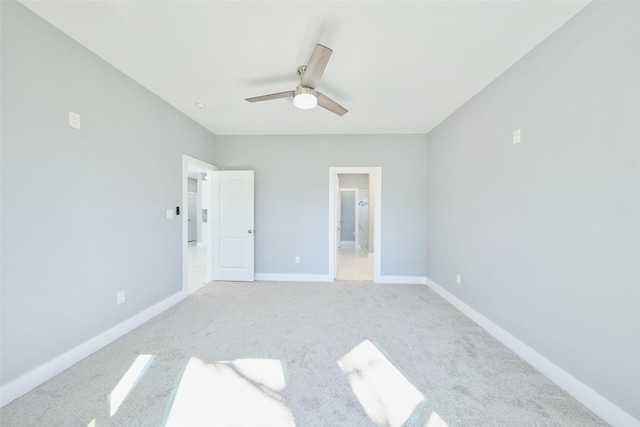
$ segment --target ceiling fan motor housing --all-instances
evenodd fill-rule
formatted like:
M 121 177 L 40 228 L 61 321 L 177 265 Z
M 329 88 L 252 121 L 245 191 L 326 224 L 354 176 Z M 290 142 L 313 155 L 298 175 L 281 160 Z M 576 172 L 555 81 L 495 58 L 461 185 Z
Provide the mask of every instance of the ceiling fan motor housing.
M 317 92 L 313 89 L 301 86 L 298 86 L 294 93 L 294 103 L 298 108 L 303 109 L 309 109 L 314 108 L 317 104 Z

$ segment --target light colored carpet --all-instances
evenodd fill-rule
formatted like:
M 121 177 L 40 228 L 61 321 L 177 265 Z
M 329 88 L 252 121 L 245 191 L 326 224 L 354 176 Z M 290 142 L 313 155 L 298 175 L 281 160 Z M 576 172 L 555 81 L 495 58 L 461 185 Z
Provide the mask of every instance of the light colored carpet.
M 376 285 L 370 282 L 337 282 L 333 284 L 290 283 L 218 283 L 207 285 L 187 299 L 0 410 L 2 426 L 143 426 L 186 425 L 335 426 L 404 425 L 424 427 L 459 426 L 597 426 L 606 424 L 425 286 L 401 285 Z M 127 382 L 135 385 L 128 394 L 122 391 Z

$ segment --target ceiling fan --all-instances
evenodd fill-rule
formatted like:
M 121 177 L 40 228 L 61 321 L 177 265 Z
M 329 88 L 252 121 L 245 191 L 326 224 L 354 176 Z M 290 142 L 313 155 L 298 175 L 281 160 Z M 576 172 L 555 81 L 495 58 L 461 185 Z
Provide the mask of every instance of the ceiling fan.
M 310 109 L 318 105 L 340 116 L 346 114 L 348 110 L 321 93 L 314 90 L 318 85 L 332 53 L 332 50 L 318 43 L 315 47 L 308 64 L 298 67 L 297 73 L 300 78 L 300 83 L 296 90 L 276 93 L 245 99 L 250 103 L 283 98 L 293 97 L 294 104 L 301 109 Z

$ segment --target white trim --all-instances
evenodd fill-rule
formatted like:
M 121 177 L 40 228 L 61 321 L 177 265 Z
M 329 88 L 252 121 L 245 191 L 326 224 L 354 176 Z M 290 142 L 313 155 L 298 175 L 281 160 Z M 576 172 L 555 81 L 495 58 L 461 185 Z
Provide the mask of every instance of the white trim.
M 333 282 L 333 278 L 329 275 L 321 274 L 285 274 L 259 273 L 255 273 L 255 281 L 274 281 L 297 282 L 320 282 L 324 283 Z
M 182 286 L 183 292 L 188 293 L 189 288 L 188 283 L 188 220 L 186 207 L 188 206 L 188 197 L 189 193 L 188 188 L 188 172 L 189 167 L 195 168 L 206 171 L 208 173 L 217 170 L 217 167 L 183 153 L 182 158 L 182 182 L 181 217 L 182 233 L 181 237 L 182 253 Z M 208 247 L 207 266 L 207 273 L 206 282 L 210 281 L 214 279 L 213 274 L 213 263 L 211 247 L 212 243 L 212 237 L 209 232 L 204 235 L 203 233 L 202 243 Z M 210 198 L 211 204 L 216 203 L 211 194 Z
M 106 346 L 182 300 L 186 297 L 186 292 L 182 291 L 167 298 L 92 338 L 25 374 L 0 388 L 0 407 L 8 404 L 83 359 Z
M 613 426 L 628 427 L 640 427 L 640 420 L 633 417 L 561 368 L 529 346 L 484 316 L 430 279 L 426 278 L 426 284 L 433 290 L 464 314 L 521 357 L 548 378 L 605 421 Z
M 341 241 L 340 244 L 341 247 L 346 247 L 355 248 L 355 241 Z
M 410 284 L 423 285 L 427 284 L 427 278 L 424 276 L 396 276 L 384 275 L 379 277 L 376 281 L 376 283 L 387 284 Z
M 374 253 L 370 252 L 368 252 L 368 258 L 374 258 Z
M 382 167 L 329 167 L 329 245 L 328 250 L 329 268 L 328 275 L 331 281 L 335 280 L 336 262 L 336 235 L 335 212 L 335 187 L 338 174 L 368 174 L 373 177 L 374 185 L 373 184 L 374 199 L 374 249 L 374 281 L 379 282 L 381 275 L 381 254 L 382 245 L 381 232 L 382 212 L 381 207 L 382 193 L 381 189 L 382 173 Z M 368 189 L 371 195 L 372 188 Z

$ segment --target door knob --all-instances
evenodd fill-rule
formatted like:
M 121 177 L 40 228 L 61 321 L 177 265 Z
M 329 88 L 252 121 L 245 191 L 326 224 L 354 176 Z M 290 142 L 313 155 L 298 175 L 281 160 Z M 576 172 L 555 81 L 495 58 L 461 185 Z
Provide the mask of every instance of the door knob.
M 249 229 L 251 230 L 248 230 L 249 235 L 250 234 L 253 233 L 253 230 Z

